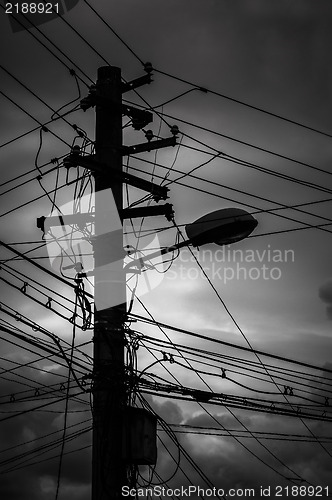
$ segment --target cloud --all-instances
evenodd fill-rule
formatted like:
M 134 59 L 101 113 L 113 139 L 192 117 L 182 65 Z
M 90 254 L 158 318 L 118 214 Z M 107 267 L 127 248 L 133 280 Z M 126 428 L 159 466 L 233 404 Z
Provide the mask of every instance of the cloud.
M 332 279 L 331 279 L 321 286 L 318 293 L 320 298 L 323 302 L 327 304 L 326 311 L 328 318 L 332 320 Z
M 304 478 L 311 483 L 325 485 L 330 484 L 329 471 L 330 456 L 327 444 L 308 442 L 313 440 L 310 429 L 315 436 L 329 436 L 329 423 L 309 421 L 306 426 L 298 419 L 269 414 L 260 414 L 238 410 L 233 415 L 224 408 L 216 411 L 210 404 L 205 406 L 210 414 L 197 407 L 194 402 L 190 403 L 191 413 L 183 410 L 182 404 L 168 401 L 164 403 L 154 399 L 152 403 L 156 411 L 171 423 L 179 423 L 190 426 L 203 428 L 200 435 L 193 433 L 193 428 L 180 429 L 185 432 L 175 432 L 178 442 L 185 449 L 181 454 L 181 466 L 186 472 L 185 476 L 180 469 L 169 485 L 173 488 L 190 485 L 190 484 L 207 488 L 207 485 L 197 471 L 199 469 L 213 484 L 217 488 L 254 488 L 257 493 L 261 487 L 281 485 L 293 485 L 286 478 Z M 178 455 L 175 444 L 165 432 L 159 432 L 165 446 L 159 446 L 156 471 L 164 480 L 172 475 Z M 307 438 L 290 440 L 286 438 L 289 433 L 307 436 Z M 225 435 L 215 435 L 215 430 L 208 431 L 209 428 L 219 428 Z M 258 440 L 244 432 L 245 427 L 254 433 Z M 269 433 L 276 434 L 274 439 L 269 438 Z M 229 436 L 222 430 L 229 429 Z M 171 427 L 176 431 L 181 428 Z M 211 431 L 211 435 L 205 433 Z M 186 457 L 190 456 L 190 462 Z
M 20 499 L 24 497 L 23 490 L 33 500 L 46 500 L 54 498 L 57 479 L 63 424 L 64 401 L 57 401 L 65 394 L 59 389 L 63 380 L 58 371 L 45 373 L 26 366 L 2 376 L 1 389 L 0 440 L 1 444 L 0 469 L 1 478 L 0 485 L 0 498 Z M 72 499 L 89 500 L 91 449 L 87 448 L 75 453 L 67 453 L 79 448 L 89 446 L 91 441 L 91 433 L 87 432 L 65 444 L 61 480 L 61 499 Z M 89 422 L 80 423 L 89 418 L 89 413 L 84 411 L 88 407 L 71 398 L 69 405 L 67 436 L 89 425 Z M 8 355 L 17 361 L 26 362 L 32 358 L 31 354 L 19 353 Z M 55 395 L 54 404 L 34 411 L 32 409 L 49 402 L 51 403 Z M 58 440 L 57 446 L 48 448 L 54 440 Z M 39 386 L 38 396 L 34 388 Z M 57 390 L 52 395 L 52 389 Z M 8 367 L 13 368 L 12 363 Z M 12 400 L 11 395 L 15 395 Z

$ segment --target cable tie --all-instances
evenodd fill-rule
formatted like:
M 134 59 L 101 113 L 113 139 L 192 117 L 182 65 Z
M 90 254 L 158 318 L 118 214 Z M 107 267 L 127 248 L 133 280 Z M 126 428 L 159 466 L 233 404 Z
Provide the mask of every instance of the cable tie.
M 162 351 L 163 357 L 163 361 L 168 361 L 168 357 L 166 352 Z
M 222 373 L 221 377 L 223 378 L 227 378 L 226 374 L 226 370 L 223 368 L 221 368 Z
M 61 382 L 59 390 L 62 391 L 66 390 L 65 389 L 65 386 L 63 382 L 62 384 Z
M 175 361 L 172 354 L 169 354 L 169 361 L 171 364 L 175 363 Z
M 24 283 L 20 290 L 23 294 L 26 294 L 28 284 L 29 283 L 25 282 Z
M 45 306 L 50 309 L 51 309 L 52 298 L 49 297 L 47 302 Z
M 15 402 L 15 396 L 13 393 L 10 397 L 10 402 Z
M 330 406 L 329 403 L 329 398 L 327 397 L 325 397 L 325 404 L 324 402 L 325 406 Z
M 38 388 L 36 388 L 35 393 L 35 397 L 41 396 L 40 395 L 40 393 Z

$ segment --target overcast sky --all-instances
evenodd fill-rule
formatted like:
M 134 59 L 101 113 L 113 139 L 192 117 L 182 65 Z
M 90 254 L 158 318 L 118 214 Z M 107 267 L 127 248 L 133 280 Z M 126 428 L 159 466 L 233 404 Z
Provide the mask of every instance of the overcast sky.
M 313 227 L 331 221 L 332 79 L 330 60 L 332 7 L 330 1 L 292 0 L 187 0 L 183 2 L 155 0 L 100 0 L 92 5 L 143 62 L 149 61 L 158 70 L 191 83 L 181 82 L 155 70 L 153 83 L 123 97 L 141 106 L 147 103 L 165 115 L 166 124 L 155 113 L 153 123 L 148 126 L 159 137 L 171 136 L 167 123 L 179 125 L 181 146 L 144 154 L 140 157 L 170 169 L 168 182 L 208 161 L 193 173 L 197 178 L 184 177 L 182 184 L 170 183 L 169 202 L 173 204 L 176 223 L 181 226 L 217 209 L 237 206 L 253 213 L 259 224 L 250 238 L 226 248 L 209 245 L 193 252 L 226 305 L 226 309 L 200 270 L 190 251 L 184 248 L 165 275 L 152 271 L 145 276 L 154 291 L 145 294 L 137 288 L 142 301 L 157 321 L 241 346 L 260 350 L 323 367 L 331 363 L 332 277 L 331 226 Z M 14 31 L 8 15 L 1 8 L 1 95 L 0 152 L 1 184 L 33 169 L 40 144 L 39 129 L 19 139 L 12 140 L 50 120 L 53 112 L 21 85 L 22 83 L 55 110 L 78 98 L 77 85 L 67 68 L 77 71 L 82 98 L 96 79 L 97 69 L 107 63 L 120 67 L 126 81 L 144 75 L 141 63 L 82 0 L 61 18 L 54 18 L 37 29 Z M 221 488 L 254 488 L 292 484 L 284 477 L 301 478 L 313 485 L 330 486 L 332 445 L 283 441 L 261 441 L 268 450 L 256 440 L 179 434 L 179 439 L 213 484 Z M 35 218 L 49 215 L 52 202 L 45 196 L 15 211 L 16 207 L 44 194 L 37 179 L 1 196 L 1 240 L 24 252 L 43 242 Z M 308 421 L 305 426 L 299 419 L 234 409 L 234 416 L 222 406 L 204 405 L 226 430 L 242 429 L 241 422 L 251 431 L 289 433 L 331 435 L 331 424 Z M 59 458 L 40 463 L 43 455 L 30 460 L 39 463 L 0 476 L 1 499 L 54 499 Z M 57 413 L 35 411 L 0 423 L 1 450 L 60 429 L 63 424 L 64 400 L 56 408 Z M 13 411 L 6 396 L 34 387 L 65 381 L 66 369 L 46 360 L 34 364 L 39 370 L 22 367 L 16 372 L 36 383 L 8 374 L 1 384 L 0 399 L 6 412 Z M 70 342 L 72 326 L 2 281 L 1 301 Z M 90 447 L 65 457 L 59 498 L 88 500 L 90 484 Z M 217 422 L 196 403 L 150 398 L 155 409 L 168 423 L 217 428 Z M 68 153 L 76 133 L 60 119 L 48 127 L 66 143 L 43 131 L 38 166 Z M 36 359 L 35 355 L 4 340 L 1 344 L 2 370 Z M 257 362 L 253 357 L 168 331 L 172 341 Z M 69 292 L 29 264 L 16 261 L 11 267 L 65 295 Z M 76 112 L 66 117 L 94 139 L 94 110 Z M 195 373 L 184 368 L 166 365 L 186 386 L 206 389 Z M 70 403 L 69 426 L 90 418 L 89 408 L 76 401 Z M 166 479 L 176 467 L 164 448 L 160 446 L 157 470 Z M 243 396 L 242 388 L 207 376 L 214 391 Z M 145 142 L 144 133 L 125 128 L 124 144 Z M 176 231 L 172 228 L 157 235 L 161 246 L 174 244 Z M 144 221 L 142 229 L 166 227 L 168 223 L 162 217 Z M 166 340 L 155 327 L 137 323 L 138 331 Z M 138 351 L 140 370 L 155 361 L 143 348 Z M 68 446 L 64 451 L 90 445 L 88 432 Z M 72 202 L 72 186 L 58 193 L 58 205 Z M 130 158 L 129 165 L 147 172 L 151 180 L 152 165 Z M 50 270 L 45 248 L 29 253 Z M 55 188 L 56 173 L 45 176 L 40 182 L 47 191 Z M 38 170 L 1 188 L 1 192 L 37 176 Z M 194 484 L 203 484 L 183 458 L 183 467 Z M 261 382 L 238 376 L 237 380 L 259 390 Z M 303 127 L 249 107 L 236 100 L 307 126 Z M 20 281 L 2 269 L 3 277 L 20 288 L 26 279 Z M 171 483 L 176 486 L 189 484 L 180 470 Z M 77 344 L 91 340 L 90 331 L 78 333 Z M 162 365 L 152 370 L 169 381 L 173 381 Z M 160 182 L 167 170 L 156 166 L 154 182 Z M 147 316 L 139 301 L 135 301 L 132 312 Z M 130 202 L 142 197 L 142 192 L 130 188 Z M 60 58 L 60 62 L 34 38 L 33 34 Z M 20 404 L 19 410 L 32 408 L 38 401 Z M 66 181 L 66 172 L 60 168 L 59 185 Z M 64 20 L 78 31 L 95 52 L 69 27 Z M 18 325 L 13 319 L 2 313 L 1 319 Z M 2 248 L 1 259 L 14 257 Z M 160 433 L 171 452 L 175 447 Z M 11 453 L 26 452 L 33 443 Z M 286 207 L 301 205 L 302 212 Z M 9 467 L 1 462 L 0 473 Z M 238 164 L 227 160 L 227 156 L 237 159 Z M 4 451 L 0 461 L 11 456 Z M 61 451 L 58 447 L 45 458 Z M 141 238 L 141 250 L 148 244 Z M 78 100 L 63 109 L 72 109 Z M 2 338 L 15 340 L 5 333 Z

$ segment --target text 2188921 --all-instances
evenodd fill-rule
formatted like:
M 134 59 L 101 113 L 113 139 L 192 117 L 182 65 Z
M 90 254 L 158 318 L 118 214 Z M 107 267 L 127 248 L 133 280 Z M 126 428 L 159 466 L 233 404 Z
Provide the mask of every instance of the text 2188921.
M 59 4 L 50 2 L 46 3 L 41 2 L 37 3 L 32 3 L 25 2 L 23 3 L 5 3 L 5 10 L 6 14 L 50 14 L 59 13 Z

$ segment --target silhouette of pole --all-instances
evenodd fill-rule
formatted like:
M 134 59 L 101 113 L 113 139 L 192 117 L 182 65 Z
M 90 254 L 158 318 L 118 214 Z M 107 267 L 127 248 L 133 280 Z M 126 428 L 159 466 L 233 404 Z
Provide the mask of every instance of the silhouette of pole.
M 126 483 L 126 467 L 122 458 L 122 426 L 126 395 L 124 376 L 124 330 L 123 325 L 126 308 L 125 303 L 125 274 L 123 270 L 123 232 L 119 217 L 122 209 L 122 184 L 121 175 L 113 176 L 107 169 L 107 165 L 120 172 L 122 171 L 122 115 L 121 70 L 115 67 L 100 67 L 98 71 L 96 90 L 97 94 L 101 99 L 96 102 L 96 126 L 95 139 L 96 159 L 105 166 L 105 171 L 95 173 L 95 239 L 94 243 L 95 275 L 95 314 L 93 346 L 94 352 L 93 383 L 92 387 L 93 399 L 93 439 L 92 462 L 92 500 L 105 500 L 122 498 L 121 489 Z M 102 98 L 107 99 L 109 105 L 102 105 Z M 118 226 L 113 224 L 118 220 Z

